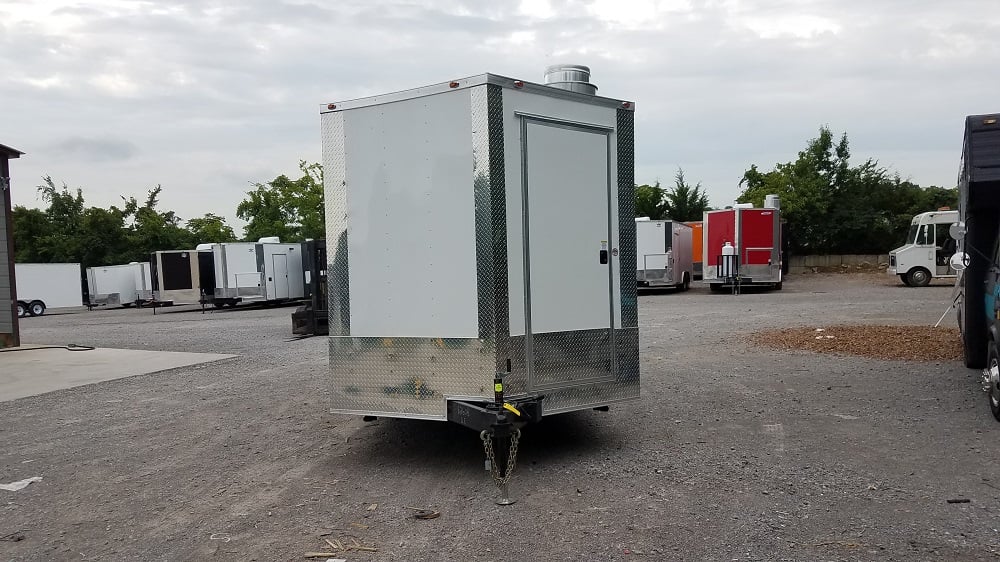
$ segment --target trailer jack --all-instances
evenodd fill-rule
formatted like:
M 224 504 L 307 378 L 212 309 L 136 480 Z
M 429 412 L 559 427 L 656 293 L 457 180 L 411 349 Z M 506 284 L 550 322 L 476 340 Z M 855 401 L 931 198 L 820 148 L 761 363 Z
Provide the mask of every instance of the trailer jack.
M 519 442 L 522 428 L 529 423 L 539 421 L 542 416 L 542 397 L 512 402 L 488 403 L 477 403 L 461 401 L 448 401 L 448 420 L 479 432 L 486 457 L 486 468 L 500 492 L 500 497 L 495 501 L 499 505 L 510 505 L 517 501 L 510 498 L 508 485 L 513 473 L 516 463 Z

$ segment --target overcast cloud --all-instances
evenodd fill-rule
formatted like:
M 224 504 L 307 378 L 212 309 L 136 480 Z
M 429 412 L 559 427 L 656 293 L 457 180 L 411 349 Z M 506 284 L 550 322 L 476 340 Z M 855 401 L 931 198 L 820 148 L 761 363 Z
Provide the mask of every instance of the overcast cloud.
M 85 3 L 34 0 L 0 0 L 0 142 L 28 153 L 12 163 L 13 203 L 38 206 L 35 189 L 44 174 L 84 190 L 89 205 L 108 205 L 163 184 L 162 204 L 186 219 L 212 212 L 234 219 L 235 207 L 251 183 L 297 172 L 298 160 L 320 161 L 319 106 L 328 102 L 395 91 L 486 72 L 539 81 L 546 65 L 561 62 L 588 64 L 601 95 L 636 101 L 637 182 L 670 182 L 680 166 L 690 181 L 702 181 L 714 205 L 727 205 L 738 195 L 741 173 L 754 162 L 764 169 L 794 158 L 822 124 L 849 135 L 855 163 L 870 156 L 919 185 L 955 186 L 965 114 L 1000 112 L 1000 13 L 994 0 L 777 0 L 752 2 L 739 0 L 529 0 L 517 1 L 427 0 L 300 2 L 275 0 L 169 1 L 89 0 Z

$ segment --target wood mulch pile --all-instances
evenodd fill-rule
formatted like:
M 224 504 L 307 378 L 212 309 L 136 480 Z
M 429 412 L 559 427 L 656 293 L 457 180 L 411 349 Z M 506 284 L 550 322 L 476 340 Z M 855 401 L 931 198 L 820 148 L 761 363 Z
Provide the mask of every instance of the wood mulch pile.
M 750 336 L 749 342 L 761 346 L 786 350 L 803 350 L 822 353 L 854 355 L 883 360 L 932 361 L 950 361 L 962 359 L 962 348 L 958 329 L 952 327 L 855 325 L 851 326 L 833 326 L 821 328 L 790 328 L 758 332 Z

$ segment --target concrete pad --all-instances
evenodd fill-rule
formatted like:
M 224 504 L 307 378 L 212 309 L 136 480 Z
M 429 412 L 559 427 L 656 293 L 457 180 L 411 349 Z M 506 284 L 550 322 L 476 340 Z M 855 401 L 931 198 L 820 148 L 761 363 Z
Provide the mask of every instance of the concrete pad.
M 41 346 L 26 345 L 16 349 L 23 351 L 0 351 L 0 402 L 26 397 L 78 386 L 226 359 L 237 355 L 177 352 L 145 351 L 122 349 L 99 348 L 87 351 L 72 351 Z

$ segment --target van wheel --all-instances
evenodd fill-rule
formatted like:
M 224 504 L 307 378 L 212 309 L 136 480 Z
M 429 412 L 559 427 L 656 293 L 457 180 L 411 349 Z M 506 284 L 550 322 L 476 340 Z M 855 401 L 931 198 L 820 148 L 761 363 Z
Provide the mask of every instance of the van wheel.
M 906 286 L 911 286 L 908 279 L 907 275 L 903 274 L 899 274 L 898 276 L 903 284 Z
M 995 342 L 991 341 L 989 347 L 985 377 L 987 378 L 986 382 L 988 385 L 988 395 L 990 410 L 996 420 L 1000 422 L 1000 362 L 998 362 L 998 357 Z
M 919 267 L 910 270 L 907 274 L 907 280 L 909 285 L 915 287 L 923 287 L 929 285 L 931 278 L 930 272 L 923 268 Z
M 32 301 L 29 305 L 29 312 L 31 316 L 42 316 L 45 312 L 46 308 L 45 304 L 41 301 L 35 300 L 37 301 Z

